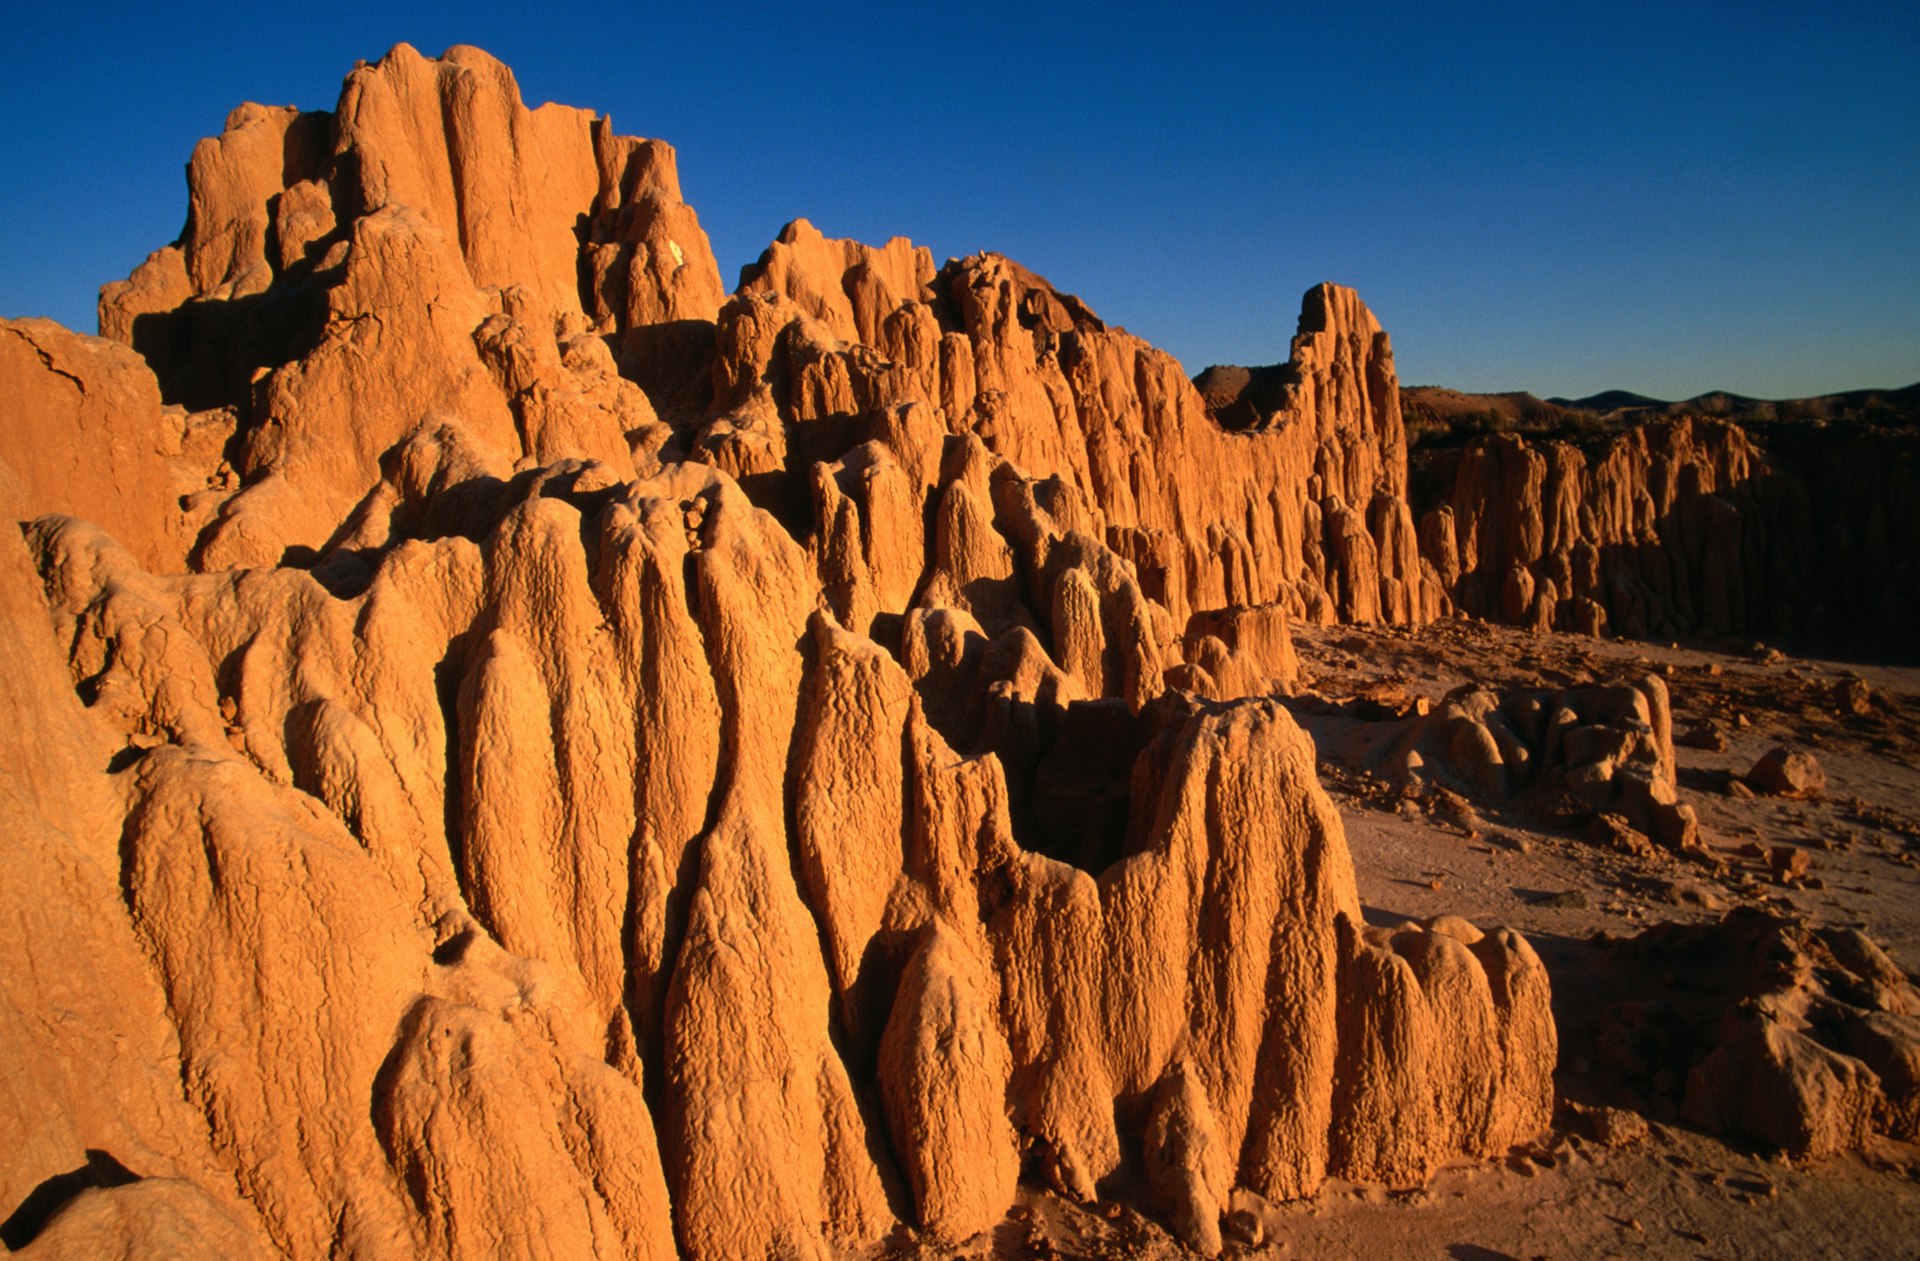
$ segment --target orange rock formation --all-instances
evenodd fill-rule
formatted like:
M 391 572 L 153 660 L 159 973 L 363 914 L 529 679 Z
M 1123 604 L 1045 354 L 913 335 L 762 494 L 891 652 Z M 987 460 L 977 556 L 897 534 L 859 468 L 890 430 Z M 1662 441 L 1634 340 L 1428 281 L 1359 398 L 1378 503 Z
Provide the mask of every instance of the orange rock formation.
M 192 156 L 187 230 L 101 298 L 102 342 L 34 322 L 0 324 L 0 495 L 25 533 L 0 540 L 0 627 L 14 667 L 0 676 L 0 823 L 14 840 L 0 873 L 9 1074 L 0 1203 L 50 1202 L 23 1220 L 40 1252 L 126 1254 L 141 1239 L 227 1256 L 822 1256 L 911 1227 L 958 1240 L 994 1225 L 1022 1176 L 1083 1199 L 1106 1187 L 1138 1196 L 1194 1245 L 1215 1250 L 1229 1192 L 1306 1196 L 1330 1175 L 1412 1186 L 1450 1155 L 1495 1153 L 1546 1124 L 1556 1043 L 1544 969 L 1522 938 L 1449 919 L 1387 931 L 1363 923 L 1340 821 L 1315 779 L 1312 745 L 1267 693 L 1293 677 L 1288 618 L 1418 621 L 1442 609 L 1442 579 L 1419 562 L 1390 349 L 1350 291 L 1310 292 L 1290 364 L 1200 393 L 1169 358 L 993 254 L 946 264 L 898 240 L 876 250 L 791 224 L 729 297 L 664 144 L 621 137 L 584 110 L 524 107 L 507 69 L 472 48 L 429 61 L 405 47 L 350 74 L 334 114 L 243 107 Z
M 1715 925 L 1660 925 L 1610 947 L 1608 960 L 1618 966 L 1653 965 L 1667 977 L 1638 1001 L 1612 1005 L 1600 1017 L 1603 1070 L 1698 1127 L 1798 1155 L 1818 1155 L 1861 1148 L 1875 1131 L 1910 1141 L 1920 1134 L 1920 993 L 1877 944 L 1856 928 L 1813 929 L 1803 923 L 1744 907 Z M 1677 980 L 1670 969 L 1679 960 L 1687 961 L 1685 980 Z
M 1388 777 L 1402 784 L 1432 782 L 1484 804 L 1500 805 L 1518 797 L 1536 811 L 1563 824 L 1612 815 L 1671 849 L 1692 849 L 1700 844 L 1695 807 L 1679 801 L 1671 710 L 1667 687 L 1659 676 L 1647 675 L 1629 684 L 1515 692 L 1502 696 L 1487 688 L 1466 684 L 1448 694 L 1431 714 L 1403 719 L 1403 730 L 1382 745 L 1376 760 Z

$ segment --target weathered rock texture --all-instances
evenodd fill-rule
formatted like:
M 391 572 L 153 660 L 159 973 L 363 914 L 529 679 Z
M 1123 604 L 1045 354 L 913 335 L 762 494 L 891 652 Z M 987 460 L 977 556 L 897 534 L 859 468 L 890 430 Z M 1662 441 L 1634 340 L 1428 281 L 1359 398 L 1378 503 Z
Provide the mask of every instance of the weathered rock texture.
M 1674 1108 L 1690 1124 L 1801 1156 L 1861 1148 L 1876 1131 L 1912 1142 L 1920 1133 L 1920 993 L 1874 942 L 1853 928 L 1819 929 L 1752 910 L 1740 910 L 1719 924 L 1657 927 L 1611 948 L 1611 963 L 1671 980 L 1681 970 L 1685 980 L 1605 1010 L 1598 1028 L 1599 1069 L 1670 1114 Z
M 1307 294 L 1290 363 L 1266 370 L 1211 369 L 1198 392 L 1170 359 L 1005 258 L 985 254 L 934 268 L 930 254 L 898 239 L 879 249 L 825 238 L 802 220 L 789 225 L 728 299 L 665 144 L 616 136 L 605 119 L 555 105 L 526 110 L 506 69 L 473 48 L 430 62 L 404 47 L 350 75 L 334 114 L 243 106 L 192 157 L 190 215 L 183 237 L 101 294 L 101 332 L 146 354 L 168 403 L 227 413 L 232 474 L 245 485 L 196 536 L 199 568 L 264 563 L 326 549 L 347 511 L 375 485 L 375 462 L 426 417 L 456 416 L 472 441 L 507 465 L 581 457 L 648 473 L 662 445 L 721 467 L 797 531 L 813 524 L 815 465 L 834 462 L 911 407 L 921 463 L 900 461 L 909 482 L 932 485 L 944 436 L 968 433 L 1030 475 L 1056 477 L 1084 500 L 1086 533 L 1133 563 L 1143 592 L 1183 625 L 1196 610 L 1277 603 L 1314 620 L 1421 622 L 1444 607 L 1436 578 L 1421 567 L 1406 492 L 1405 440 L 1388 337 L 1352 291 L 1324 285 Z M 865 464 L 835 471 L 842 484 L 891 477 Z
M 1175 363 L 1006 260 L 986 254 L 942 268 L 901 241 L 876 250 L 791 226 L 727 298 L 666 150 L 575 109 L 525 109 L 505 68 L 470 48 L 432 62 L 403 47 L 350 75 L 335 114 L 243 107 L 194 154 L 185 234 L 101 297 L 102 331 L 142 353 L 34 325 L 0 327 L 6 507 L 25 530 L 0 539 L 0 708 L 3 990 L 11 1074 L 0 1190 L 44 1248 L 118 1255 L 160 1238 L 204 1254 L 327 1257 L 827 1256 L 911 1227 L 960 1240 L 999 1222 L 1022 1176 L 1073 1196 L 1133 1193 L 1197 1246 L 1216 1248 L 1227 1194 L 1308 1195 L 1329 1175 L 1411 1186 L 1453 1154 L 1494 1154 L 1546 1124 L 1555 1048 L 1544 969 L 1523 939 L 1456 921 L 1369 928 L 1309 742 L 1269 694 L 1293 678 L 1289 617 L 1419 620 L 1439 606 L 1415 555 L 1391 359 L 1379 326 L 1348 291 L 1314 291 L 1276 405 L 1224 429 Z
M 101 334 L 135 347 L 151 362 L 166 402 L 229 414 L 231 471 L 244 486 L 197 535 L 194 558 L 204 569 L 271 562 L 324 548 L 351 507 L 374 486 L 379 457 L 428 416 L 456 417 L 474 442 L 504 463 L 588 457 L 626 466 L 665 436 L 643 391 L 617 374 L 606 336 L 639 324 L 711 319 L 723 297 L 717 266 L 693 212 L 681 202 L 673 152 L 663 144 L 614 135 L 608 120 L 557 104 L 528 111 L 507 68 L 474 48 L 455 48 L 435 62 L 404 46 L 348 75 L 335 113 L 241 106 L 220 136 L 200 142 L 189 166 L 190 211 L 180 242 L 154 253 L 127 281 L 105 287 L 100 298 Z
M 1680 634 L 1794 636 L 1820 643 L 1866 644 L 1909 653 L 1920 632 L 1920 614 L 1913 599 L 1920 561 L 1920 445 L 1911 431 L 1783 425 L 1757 436 L 1725 420 L 1683 419 L 1648 423 L 1597 445 L 1510 435 L 1486 437 L 1423 457 L 1419 550 L 1456 606 L 1474 615 L 1537 628 L 1664 638 Z
M 1597 684 L 1557 691 L 1532 689 L 1503 694 L 1470 684 L 1448 694 L 1431 713 L 1399 719 L 1400 731 L 1381 742 L 1370 760 L 1391 779 L 1404 785 L 1431 784 L 1486 805 L 1509 804 L 1561 824 L 1597 819 L 1617 820 L 1615 837 L 1648 836 L 1671 849 L 1693 849 L 1700 843 L 1695 808 L 1679 800 L 1670 701 L 1664 681 L 1650 674 L 1629 683 Z
M 1826 787 L 1826 775 L 1817 759 L 1806 751 L 1775 747 L 1762 756 L 1749 771 L 1744 780 L 1756 791 L 1767 795 L 1806 799 L 1819 796 Z
M 95 521 L 121 541 L 145 565 L 158 570 L 181 570 L 192 539 L 189 514 L 175 510 L 175 500 L 206 489 L 207 479 L 194 474 L 217 464 L 224 432 L 195 423 L 179 408 L 163 408 L 152 372 L 138 355 L 118 343 L 75 334 L 45 319 L 0 322 L 0 441 L 16 492 L 28 497 L 21 511 L 71 514 Z

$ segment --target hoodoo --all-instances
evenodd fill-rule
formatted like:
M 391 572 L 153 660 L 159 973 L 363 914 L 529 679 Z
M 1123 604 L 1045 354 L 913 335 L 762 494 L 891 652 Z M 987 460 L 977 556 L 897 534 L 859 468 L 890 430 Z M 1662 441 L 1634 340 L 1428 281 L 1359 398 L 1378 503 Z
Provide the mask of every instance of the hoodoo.
M 334 113 L 243 106 L 193 152 L 185 232 L 100 298 L 101 341 L 34 321 L 0 323 L 0 499 L 25 530 L 0 537 L 0 762 L 0 948 L 9 1107 L 0 1108 L 0 1205 L 47 1202 L 9 1227 L 39 1255 L 130 1255 L 163 1238 L 187 1253 L 308 1257 L 828 1256 L 908 1229 L 958 1242 L 1002 1222 L 1022 1181 L 1076 1200 L 1125 1195 L 1196 1247 L 1214 1251 L 1236 1187 L 1276 1200 L 1311 1195 L 1329 1176 L 1409 1188 L 1450 1157 L 1499 1154 L 1548 1123 L 1556 1042 L 1545 969 L 1522 937 L 1449 918 L 1382 928 L 1363 915 L 1341 820 L 1316 778 L 1313 746 L 1272 694 L 1294 678 L 1290 622 L 1422 623 L 1447 609 L 1455 576 L 1421 559 L 1389 339 L 1351 290 L 1311 290 L 1287 364 L 1187 380 L 1177 363 L 999 255 L 946 262 L 899 239 L 874 249 L 791 223 L 729 295 L 664 143 L 623 137 L 585 110 L 524 106 L 507 68 L 470 47 L 431 61 L 404 46 L 350 73 Z M 1508 564 L 1489 527 L 1467 570 Z

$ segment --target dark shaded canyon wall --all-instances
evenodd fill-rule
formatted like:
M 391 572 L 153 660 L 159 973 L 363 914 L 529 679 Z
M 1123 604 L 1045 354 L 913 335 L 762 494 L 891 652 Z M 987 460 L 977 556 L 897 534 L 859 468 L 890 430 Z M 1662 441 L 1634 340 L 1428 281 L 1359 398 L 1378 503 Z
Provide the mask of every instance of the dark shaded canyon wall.
M 1475 439 L 1460 449 L 1421 456 L 1421 548 L 1464 612 L 1520 625 L 1657 638 L 1686 635 L 1783 637 L 1805 645 L 1911 653 L 1920 622 L 1915 555 L 1920 553 L 1919 440 L 1910 432 L 1827 426 L 1777 426 L 1761 440 L 1729 421 L 1685 419 L 1648 423 L 1594 448 L 1508 435 Z

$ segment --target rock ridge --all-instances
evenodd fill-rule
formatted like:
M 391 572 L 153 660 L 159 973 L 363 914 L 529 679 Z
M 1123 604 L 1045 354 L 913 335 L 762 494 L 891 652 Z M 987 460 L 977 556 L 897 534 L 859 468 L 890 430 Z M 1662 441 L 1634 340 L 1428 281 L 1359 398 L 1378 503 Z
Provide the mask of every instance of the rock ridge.
M 0 325 L 0 496 L 23 531 L 0 540 L 0 629 L 23 668 L 0 676 L 5 821 L 20 856 L 0 865 L 11 1045 L 24 1048 L 0 1168 L 9 1205 L 78 1168 L 85 1188 L 42 1224 L 43 1247 L 122 1255 L 163 1234 L 200 1253 L 334 1257 L 838 1255 L 908 1229 L 952 1243 L 994 1228 L 1023 1180 L 1077 1199 L 1128 1194 L 1208 1252 L 1236 1187 L 1277 1199 L 1311 1195 L 1329 1176 L 1414 1187 L 1447 1158 L 1498 1154 L 1548 1123 L 1556 1042 L 1545 969 L 1522 937 L 1461 922 L 1370 924 L 1308 739 L 1271 695 L 1293 682 L 1292 619 L 1420 622 L 1445 606 L 1416 549 L 1389 343 L 1355 294 L 1329 285 L 1309 293 L 1279 404 L 1236 429 L 1169 358 L 997 254 L 944 264 L 899 239 L 878 249 L 790 224 L 729 297 L 663 144 L 621 137 L 585 110 L 525 107 L 506 67 L 468 47 L 430 61 L 404 46 L 350 74 L 333 113 L 242 106 L 193 156 L 184 236 L 101 296 L 102 340 L 27 321 Z

